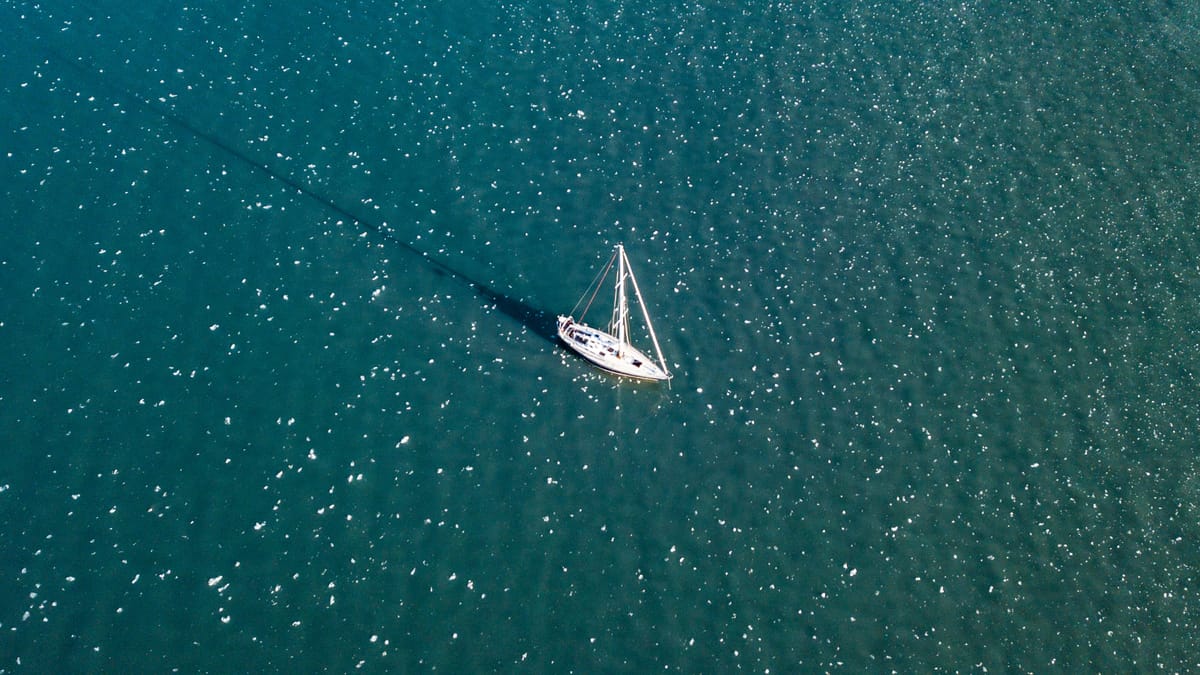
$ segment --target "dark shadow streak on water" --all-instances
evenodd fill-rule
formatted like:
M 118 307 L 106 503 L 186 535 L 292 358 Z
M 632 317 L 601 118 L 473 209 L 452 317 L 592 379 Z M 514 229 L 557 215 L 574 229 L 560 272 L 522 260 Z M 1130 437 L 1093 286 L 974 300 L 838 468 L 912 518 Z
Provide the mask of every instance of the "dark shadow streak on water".
M 332 212 L 379 236 L 399 248 L 413 254 L 440 276 L 450 277 L 470 287 L 497 309 L 527 327 L 532 333 L 554 343 L 555 323 L 553 314 L 532 306 L 522 300 L 504 294 L 448 265 L 400 238 L 385 226 L 355 214 L 332 199 L 315 191 L 310 187 L 256 159 L 218 137 L 197 127 L 178 115 L 138 96 L 128 89 L 113 83 L 105 75 L 47 47 L 48 51 L 64 64 L 89 79 L 96 81 L 115 95 L 143 110 L 162 119 L 175 128 L 183 131 L 220 150 L 246 165 L 314 200 Z

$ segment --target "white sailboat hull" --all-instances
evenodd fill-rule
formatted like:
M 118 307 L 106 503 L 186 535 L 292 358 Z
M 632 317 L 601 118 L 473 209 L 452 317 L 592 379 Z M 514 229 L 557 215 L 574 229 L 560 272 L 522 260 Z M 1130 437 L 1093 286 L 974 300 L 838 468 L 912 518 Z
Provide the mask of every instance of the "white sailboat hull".
M 670 376 L 653 359 L 629 344 L 624 344 L 613 335 L 585 324 L 577 323 L 570 317 L 559 315 L 558 320 L 558 335 L 568 347 L 599 367 L 617 374 L 639 379 L 655 381 L 669 380 Z

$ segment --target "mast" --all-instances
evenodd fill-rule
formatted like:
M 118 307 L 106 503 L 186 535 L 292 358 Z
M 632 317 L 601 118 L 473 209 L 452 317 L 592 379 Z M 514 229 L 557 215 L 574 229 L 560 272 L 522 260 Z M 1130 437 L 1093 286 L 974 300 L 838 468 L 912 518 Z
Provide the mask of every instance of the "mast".
M 629 342 L 628 335 L 628 311 L 625 284 L 625 278 L 628 267 L 622 244 L 617 244 L 618 268 L 616 278 L 616 294 L 613 318 L 613 332 L 619 343 L 619 353 L 623 351 L 622 347 Z
M 640 307 L 659 361 L 660 366 L 669 379 L 671 376 L 655 334 L 646 305 L 623 249 L 619 247 L 622 260 L 622 268 L 628 270 L 628 274 L 633 286 L 636 298 Z

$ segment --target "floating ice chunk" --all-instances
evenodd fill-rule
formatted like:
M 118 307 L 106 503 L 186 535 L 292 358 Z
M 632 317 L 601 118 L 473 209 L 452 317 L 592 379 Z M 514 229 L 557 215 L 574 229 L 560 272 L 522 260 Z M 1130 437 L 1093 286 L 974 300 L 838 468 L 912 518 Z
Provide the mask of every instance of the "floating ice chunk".
M 219 324 L 214 323 L 209 327 L 210 331 L 215 331 L 219 328 Z

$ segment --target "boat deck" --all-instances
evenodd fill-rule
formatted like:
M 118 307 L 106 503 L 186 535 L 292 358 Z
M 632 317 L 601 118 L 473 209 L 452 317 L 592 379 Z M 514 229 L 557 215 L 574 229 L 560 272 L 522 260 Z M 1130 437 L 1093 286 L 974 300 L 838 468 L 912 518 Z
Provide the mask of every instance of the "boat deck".
M 671 377 L 651 358 L 639 350 L 629 345 L 622 345 L 616 337 L 606 332 L 584 324 L 577 323 L 570 317 L 558 316 L 558 334 L 567 346 L 599 367 L 621 375 L 648 380 L 666 380 Z

